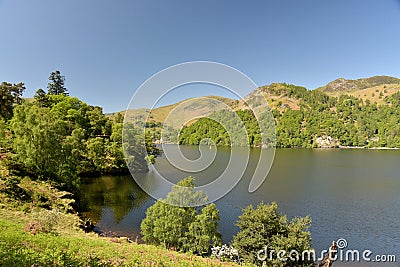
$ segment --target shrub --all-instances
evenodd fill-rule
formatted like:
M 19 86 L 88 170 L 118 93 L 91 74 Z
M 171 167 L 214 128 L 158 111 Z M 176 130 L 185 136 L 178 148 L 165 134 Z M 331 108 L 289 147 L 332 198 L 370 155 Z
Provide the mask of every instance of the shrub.
M 255 210 L 251 205 L 243 210 L 243 214 L 239 218 L 237 225 L 241 229 L 233 240 L 233 245 L 238 251 L 240 256 L 244 261 L 256 264 L 263 263 L 258 259 L 257 255 L 260 250 L 265 250 L 266 245 L 269 251 L 273 250 L 277 251 L 282 250 L 289 252 L 295 250 L 301 254 L 302 251 L 310 249 L 311 239 L 311 235 L 308 229 L 311 223 L 311 219 L 307 216 L 303 218 L 295 218 L 290 221 L 283 215 L 277 212 L 278 207 L 275 202 L 269 204 L 260 203 Z M 300 258 L 298 261 L 285 260 L 285 266 L 301 266 L 310 262 L 302 262 Z M 274 256 L 273 260 L 267 259 L 266 264 L 270 266 L 277 266 L 283 263 Z
M 220 218 L 218 210 L 213 203 L 199 208 L 193 207 L 194 205 L 199 206 L 206 201 L 206 195 L 202 192 L 194 190 L 194 180 L 191 176 L 180 181 L 177 186 L 173 187 L 171 192 L 167 196 L 166 200 L 159 200 L 146 211 L 146 217 L 141 224 L 141 230 L 144 240 L 149 243 L 157 245 L 161 245 L 181 251 L 196 253 L 201 255 L 210 253 L 210 248 L 221 244 L 221 235 L 217 230 Z
M 58 225 L 62 216 L 62 213 L 57 210 L 40 210 L 40 211 L 32 213 L 32 221 L 27 224 L 26 226 L 26 230 L 29 231 L 34 234 L 41 232 L 46 233 L 55 233 L 56 228 Z
M 71 205 L 75 202 L 71 197 L 72 195 L 71 193 L 64 191 L 60 191 L 49 184 L 49 183 L 41 181 L 32 181 L 30 178 L 26 177 L 19 182 L 18 187 L 22 189 L 26 195 L 30 197 L 30 200 L 35 207 L 41 207 L 51 209 L 59 209 L 65 212 L 73 210 Z

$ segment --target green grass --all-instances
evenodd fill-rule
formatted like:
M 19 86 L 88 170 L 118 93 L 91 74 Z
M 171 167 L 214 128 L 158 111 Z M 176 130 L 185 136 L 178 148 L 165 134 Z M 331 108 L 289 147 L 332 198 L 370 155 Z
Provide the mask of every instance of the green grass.
M 87 234 L 73 227 L 68 227 L 68 229 L 58 229 L 56 233 L 39 233 L 35 235 L 25 230 L 25 226 L 31 219 L 30 215 L 22 212 L 5 209 L 0 209 L 0 266 L 111 266 L 226 266 L 238 266 L 232 263 L 224 263 L 214 259 L 204 258 L 188 254 L 184 254 L 149 245 L 133 243 L 114 243 L 108 238 L 100 237 L 93 233 Z M 70 220 L 72 215 L 68 215 Z

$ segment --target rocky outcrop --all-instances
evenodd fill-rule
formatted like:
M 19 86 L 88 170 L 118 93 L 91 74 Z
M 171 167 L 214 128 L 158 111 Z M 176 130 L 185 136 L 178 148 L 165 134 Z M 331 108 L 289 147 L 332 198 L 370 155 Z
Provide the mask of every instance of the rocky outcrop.
M 315 142 L 318 148 L 335 148 L 339 147 L 340 143 L 337 139 L 330 137 L 332 136 L 323 135 L 325 136 L 317 137 L 315 141 Z

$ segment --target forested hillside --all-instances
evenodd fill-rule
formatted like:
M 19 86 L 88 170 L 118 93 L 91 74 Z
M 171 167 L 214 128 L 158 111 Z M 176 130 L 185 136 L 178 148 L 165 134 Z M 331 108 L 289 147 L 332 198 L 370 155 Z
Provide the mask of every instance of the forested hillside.
M 245 98 L 247 103 L 254 104 L 258 96 L 263 95 L 267 100 L 270 108 L 275 118 L 276 126 L 276 147 L 335 147 L 339 146 L 376 147 L 385 147 L 394 148 L 400 147 L 400 97 L 398 79 L 389 77 L 380 78 L 374 77 L 369 79 L 345 82 L 346 86 L 337 86 L 329 85 L 323 89 L 309 90 L 303 87 L 282 83 L 277 83 L 261 87 L 257 89 Z M 196 144 L 205 137 L 213 139 L 217 144 L 224 145 L 228 143 L 224 130 L 217 126 L 211 120 L 206 118 L 198 121 L 182 129 L 179 142 L 183 144 Z M 237 111 L 239 117 L 243 118 L 248 131 L 253 136 L 250 145 L 255 146 L 261 146 L 259 134 L 254 128 L 256 123 L 253 116 L 245 115 L 242 110 L 247 110 L 244 104 L 241 109 Z M 376 88 L 373 94 L 378 96 L 379 101 L 372 102 L 366 94 L 372 88 Z M 365 90 L 365 99 L 350 94 L 361 94 Z M 335 95 L 328 94 L 324 91 L 335 91 Z M 386 89 L 391 87 L 391 93 Z M 348 84 L 352 84 L 350 90 Z M 204 129 L 214 129 L 206 131 Z

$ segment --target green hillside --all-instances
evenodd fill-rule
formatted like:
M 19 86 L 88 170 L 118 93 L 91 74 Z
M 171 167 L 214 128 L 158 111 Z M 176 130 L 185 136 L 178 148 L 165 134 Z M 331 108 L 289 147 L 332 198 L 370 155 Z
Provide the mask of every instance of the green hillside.
M 396 78 L 378 78 L 374 77 L 366 80 L 357 80 L 358 87 L 349 93 L 347 87 L 328 94 L 324 89 L 308 90 L 304 87 L 281 83 L 276 83 L 258 88 L 244 99 L 251 105 L 260 94 L 265 97 L 268 102 L 274 116 L 276 124 L 276 147 L 337 147 L 341 146 L 358 147 L 379 147 L 400 148 L 400 108 L 399 103 L 400 95 Z M 200 140 L 208 137 L 217 140 L 217 136 L 203 134 L 201 123 L 209 123 L 202 120 L 182 129 L 180 144 L 192 144 L 194 140 Z M 371 90 L 377 90 L 376 86 L 383 86 L 382 92 L 375 92 L 379 101 L 371 101 L 368 97 L 364 98 L 355 96 L 363 89 L 367 95 Z M 191 142 L 186 141 L 189 132 L 191 136 Z M 252 146 L 261 146 L 262 144 L 253 143 Z M 382 85 L 384 82 L 392 82 L 392 84 Z M 255 132 L 248 127 L 248 131 Z M 261 140 L 256 136 L 254 140 Z
M 257 88 L 242 100 L 234 100 L 226 98 L 210 96 L 215 99 L 220 100 L 237 112 L 245 110 L 259 101 L 259 97 L 264 97 L 266 101 L 263 108 L 271 110 L 275 118 L 276 128 L 276 146 L 281 147 L 337 147 L 341 146 L 360 147 L 381 147 L 400 148 L 399 110 L 398 101 L 400 93 L 400 79 L 387 76 L 375 76 L 368 78 L 349 80 L 339 78 L 315 90 L 309 90 L 305 87 L 283 83 L 275 83 Z M 197 118 L 188 122 L 181 132 L 179 140 L 172 137 L 167 141 L 178 142 L 182 144 L 196 144 L 206 137 L 213 139 L 217 144 L 226 145 L 231 142 L 226 133 L 207 118 L 198 120 L 199 114 L 205 114 L 209 117 L 218 116 L 207 101 L 199 100 L 194 104 L 184 108 L 178 116 Z M 168 114 L 185 101 L 181 101 L 175 104 L 157 108 L 151 111 L 146 109 L 127 111 L 127 117 L 132 121 L 148 119 L 147 129 L 151 134 L 154 141 L 160 139 L 161 128 Z M 261 146 L 260 138 L 256 133 L 260 131 L 249 127 L 252 146 Z M 169 136 L 178 135 L 179 128 L 175 128 Z M 253 121 L 246 125 L 255 125 Z
M 218 260 L 187 254 L 180 253 L 159 247 L 131 242 L 125 238 L 103 238 L 94 233 L 88 234 L 67 224 L 78 220 L 71 215 L 61 214 L 62 217 L 57 224 L 64 227 L 50 233 L 43 233 L 33 234 L 25 229 L 31 220 L 30 215 L 22 212 L 0 209 L 0 266 L 7 266 L 111 266 L 205 266 L 240 266 L 231 262 L 222 262 Z
M 130 109 L 126 111 L 117 112 L 117 113 L 110 114 L 108 115 L 112 117 L 119 113 L 124 114 L 128 120 L 133 122 L 137 120 L 152 122 L 164 122 L 170 112 L 185 102 L 193 99 L 194 98 L 189 98 L 170 105 L 158 107 L 151 110 L 147 108 L 137 109 Z M 212 107 L 208 106 L 209 102 L 204 99 L 199 98 L 196 102 L 196 108 L 189 106 L 183 109 L 187 113 L 192 117 L 196 117 L 203 113 L 208 111 Z M 218 96 L 206 96 L 206 98 L 214 99 L 222 102 L 231 107 L 236 107 L 239 105 L 239 101 L 234 99 L 226 98 Z

